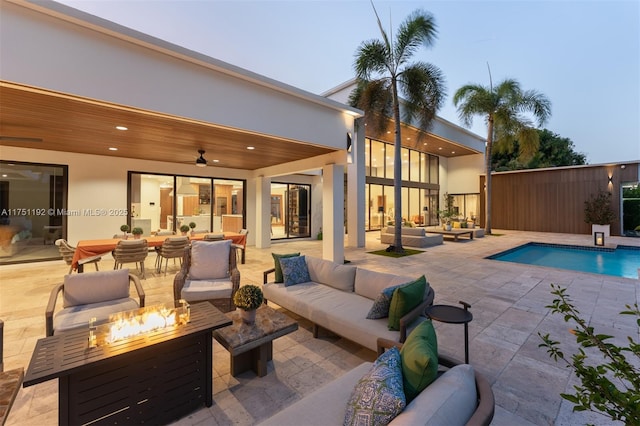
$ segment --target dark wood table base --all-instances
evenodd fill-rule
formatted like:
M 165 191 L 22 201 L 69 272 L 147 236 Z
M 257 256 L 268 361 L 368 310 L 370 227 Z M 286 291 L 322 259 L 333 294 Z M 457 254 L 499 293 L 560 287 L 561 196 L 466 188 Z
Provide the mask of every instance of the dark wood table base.
M 231 375 L 235 377 L 235 376 L 246 371 L 253 370 L 258 377 L 262 377 L 266 376 L 268 363 L 273 357 L 273 343 L 270 341 L 246 352 L 235 355 L 231 355 Z

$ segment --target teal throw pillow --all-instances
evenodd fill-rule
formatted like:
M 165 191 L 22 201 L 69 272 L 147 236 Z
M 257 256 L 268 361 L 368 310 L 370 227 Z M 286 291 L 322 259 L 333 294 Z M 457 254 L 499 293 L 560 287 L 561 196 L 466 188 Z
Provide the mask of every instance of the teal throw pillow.
M 427 286 L 426 279 L 423 274 L 421 277 L 414 281 L 401 286 L 395 289 L 392 298 L 389 311 L 388 329 L 398 331 L 400 328 L 400 319 L 423 302 L 424 296 Z
M 275 275 L 275 279 L 274 282 L 277 283 L 283 283 L 283 276 L 280 261 L 281 258 L 285 258 L 298 256 L 300 255 L 299 251 L 298 253 L 282 254 L 278 254 L 272 253 L 272 256 L 274 260 Z
M 389 313 L 390 306 L 393 294 L 396 288 L 397 288 L 405 284 L 399 284 L 399 285 L 388 287 L 382 290 L 374 302 L 366 317 L 368 319 L 379 319 L 388 317 Z
M 347 426 L 356 425 L 387 425 L 405 408 L 406 404 L 402 381 L 402 372 L 400 352 L 394 347 L 383 353 L 374 363 L 369 372 L 362 377 L 356 385 L 347 404 L 347 408 L 343 425 Z
M 413 400 L 420 392 L 436 379 L 438 371 L 438 351 L 436 334 L 431 320 L 425 320 L 416 327 L 408 336 L 400 351 L 402 366 L 404 392 L 407 400 L 407 404 Z
M 284 286 L 286 287 L 302 283 L 311 281 L 311 280 L 305 258 L 305 256 L 294 256 L 296 257 L 281 258 L 280 262 L 282 269 Z

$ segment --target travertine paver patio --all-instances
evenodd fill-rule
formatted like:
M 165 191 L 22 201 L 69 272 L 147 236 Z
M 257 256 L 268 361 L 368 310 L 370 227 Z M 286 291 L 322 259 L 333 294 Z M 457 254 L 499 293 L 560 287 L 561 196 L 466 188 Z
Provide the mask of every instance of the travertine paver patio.
M 425 249 L 424 253 L 398 259 L 373 255 L 366 252 L 382 248 L 376 232 L 367 233 L 367 248 L 345 248 L 346 257 L 352 264 L 372 269 L 412 275 L 425 274 L 436 293 L 435 303 L 457 304 L 460 299 L 470 303 L 474 319 L 470 324 L 470 363 L 490 379 L 496 399 L 494 425 L 595 424 L 611 424 L 604 418 L 588 413 L 572 413 L 571 405 L 560 398 L 559 394 L 570 390 L 575 381 L 566 368 L 553 362 L 539 346 L 540 340 L 536 332 L 548 332 L 571 348 L 576 347 L 568 325 L 545 308 L 551 301 L 550 282 L 566 286 L 582 313 L 598 331 L 625 339 L 629 334 L 638 337 L 634 319 L 618 316 L 625 304 L 639 301 L 638 280 L 621 278 L 487 260 L 485 256 L 531 241 L 592 245 L 592 236 L 505 231 L 497 231 L 502 236 L 490 236 L 470 241 L 446 242 L 442 245 Z M 206 424 L 255 424 L 365 360 L 374 360 L 375 353 L 327 333 L 317 340 L 312 337 L 310 324 L 300 318 L 300 330 L 274 341 L 274 360 L 266 377 L 258 378 L 250 371 L 234 378 L 229 375 L 229 355 L 218 343 L 214 347 L 214 404 L 178 421 L 179 425 Z M 0 316 L 5 322 L 5 368 L 27 367 L 36 340 L 44 336 L 44 311 L 50 290 L 68 270 L 63 261 L 0 267 Z M 20 390 L 7 425 L 52 425 L 57 423 L 57 381 L 51 381 Z M 271 252 L 285 253 L 295 251 L 319 257 L 321 251 L 321 241 L 302 240 L 275 244 L 269 249 L 247 248 L 247 263 L 241 266 L 242 284 L 262 282 L 262 272 L 272 266 Z M 460 325 L 436 323 L 440 351 L 461 359 L 464 355 L 463 329 Z M 149 274 L 143 282 L 149 304 L 171 301 L 172 274 Z M 606 242 L 640 246 L 640 239 L 611 237 Z M 112 261 L 106 257 L 100 264 L 101 269 L 111 269 Z M 152 253 L 147 260 L 149 264 L 155 260 Z

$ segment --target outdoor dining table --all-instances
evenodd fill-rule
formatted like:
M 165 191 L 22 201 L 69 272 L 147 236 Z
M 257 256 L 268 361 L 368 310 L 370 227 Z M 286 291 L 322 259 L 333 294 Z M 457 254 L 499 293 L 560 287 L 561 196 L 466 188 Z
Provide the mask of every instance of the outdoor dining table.
M 116 238 L 111 238 L 107 239 L 85 240 L 78 241 L 72 262 L 72 266 L 74 270 L 78 269 L 78 262 L 82 259 L 108 253 L 115 249 L 117 244 L 122 239 Z M 244 246 L 246 243 L 246 235 L 235 232 L 224 232 L 224 239 L 230 239 L 235 244 Z M 147 236 L 140 239 L 146 239 L 149 247 L 157 247 L 162 245 L 166 238 L 169 238 L 173 236 Z M 206 233 L 199 233 L 194 235 L 188 235 L 190 240 L 203 240 Z

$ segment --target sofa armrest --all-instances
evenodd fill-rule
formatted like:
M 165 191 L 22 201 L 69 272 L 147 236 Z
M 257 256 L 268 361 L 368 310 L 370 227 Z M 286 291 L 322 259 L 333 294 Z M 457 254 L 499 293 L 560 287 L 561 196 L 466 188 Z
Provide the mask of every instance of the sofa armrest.
M 263 284 L 269 283 L 268 282 L 268 275 L 271 273 L 275 273 L 275 268 L 271 268 L 263 272 Z
M 181 292 L 183 288 L 187 278 L 190 265 L 190 259 L 191 249 L 188 245 L 184 251 L 182 263 L 180 271 L 175 275 L 173 284 L 174 300 L 176 302 L 181 299 Z
M 130 282 L 133 282 L 137 292 L 139 299 L 139 306 L 144 308 L 145 304 L 145 293 L 138 276 L 131 274 L 129 274 L 129 278 Z
M 377 340 L 378 356 L 382 355 L 387 349 L 391 349 L 393 347 L 397 347 L 395 348 L 401 349 L 403 344 L 389 339 L 379 337 Z
M 46 337 L 53 336 L 53 316 L 58 295 L 61 292 L 63 292 L 64 284 L 62 283 L 52 289 L 47 306 L 45 313 Z
M 428 300 L 425 300 L 408 313 L 401 318 L 399 322 L 400 324 L 400 335 L 399 342 L 402 343 L 406 340 L 407 334 L 407 327 L 420 316 L 424 313 L 425 308 L 429 305 Z

